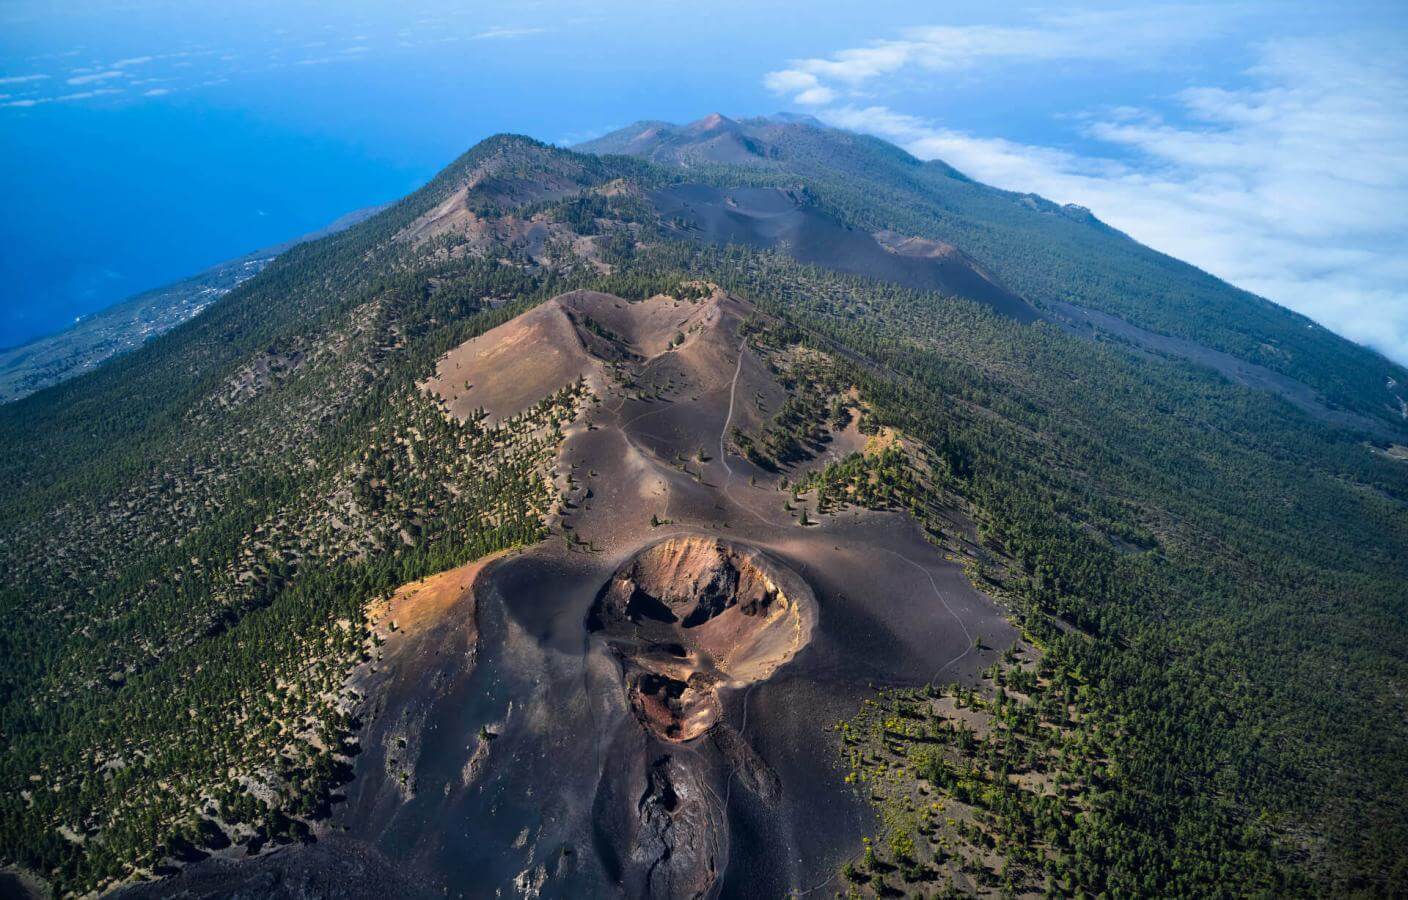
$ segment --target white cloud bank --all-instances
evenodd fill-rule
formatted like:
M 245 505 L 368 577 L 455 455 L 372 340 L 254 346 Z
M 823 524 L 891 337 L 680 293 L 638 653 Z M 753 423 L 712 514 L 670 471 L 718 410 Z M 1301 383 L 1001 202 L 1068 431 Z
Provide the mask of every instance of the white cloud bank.
M 29 98 L 0 102 L 0 108 L 28 108 L 51 103 L 58 103 L 75 102 L 122 93 L 121 89 L 104 88 L 49 97 Z
M 1084 135 L 1126 151 L 1118 160 L 968 134 L 864 100 L 877 81 L 1004 58 L 1031 60 L 1086 58 L 1106 51 L 1097 40 L 1073 41 L 1067 32 L 953 28 L 916 31 L 900 42 L 880 42 L 822 59 L 793 61 L 788 69 L 767 75 L 766 86 L 816 110 L 829 123 L 891 139 L 921 158 L 940 158 L 983 182 L 1088 206 L 1101 218 L 1139 240 L 1306 315 L 1338 332 L 1408 365 L 1408 60 L 1388 42 L 1371 38 L 1270 40 L 1258 46 L 1248 88 L 1196 87 L 1178 93 L 1169 119 L 1154 111 L 1125 107 L 1082 117 Z
M 510 40 L 542 33 L 545 29 L 538 27 L 516 27 L 494 26 L 471 35 L 471 39 L 478 40 Z
M 67 84 L 72 85 L 81 85 L 104 81 L 113 79 L 126 77 L 126 73 L 119 70 L 110 70 L 78 75 L 67 78 Z
M 794 102 L 806 105 L 826 105 L 845 92 L 860 93 L 867 83 L 882 77 L 890 79 L 948 73 L 992 65 L 1065 61 L 1116 62 L 1132 66 L 1145 65 L 1170 48 L 1216 35 L 1233 19 L 1233 10 L 1214 7 L 1168 6 L 1156 9 L 1074 11 L 1041 15 L 1031 26 L 934 26 L 908 29 L 902 38 L 872 41 L 860 47 L 844 49 L 828 57 L 792 60 L 787 68 L 765 75 L 765 86 L 778 93 L 790 95 Z

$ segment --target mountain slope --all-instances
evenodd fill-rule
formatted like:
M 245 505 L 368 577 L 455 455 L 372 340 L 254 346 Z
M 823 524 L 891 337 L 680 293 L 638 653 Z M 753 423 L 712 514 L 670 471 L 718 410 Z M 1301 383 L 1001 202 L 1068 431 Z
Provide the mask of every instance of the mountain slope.
M 272 259 L 298 243 L 315 240 L 353 226 L 375 214 L 381 207 L 371 207 L 342 216 L 323 229 L 222 263 L 192 277 L 133 297 L 87 317 L 57 334 L 41 337 L 16 347 L 0 350 L 0 403 L 9 402 L 92 369 L 114 355 L 123 353 L 201 313 L 209 304 L 263 269 Z
M 624 153 L 699 169 L 744 167 L 785 179 L 806 179 L 816 191 L 818 204 L 854 226 L 940 241 L 960 249 L 1006 288 L 1077 326 L 1089 324 L 1084 309 L 1111 315 L 1120 321 L 1106 333 L 1170 353 L 1169 345 L 1139 338 L 1139 329 L 1186 341 L 1210 351 L 1197 360 L 1237 379 L 1235 366 L 1219 364 L 1224 353 L 1269 374 L 1259 382 L 1271 386 L 1277 374 L 1306 386 L 1304 407 L 1313 400 L 1318 411 L 1359 415 L 1358 425 L 1401 435 L 1408 424 L 1404 369 L 1300 316 L 1141 245 L 1100 222 L 1084 208 L 1058 205 L 1036 196 L 1002 191 L 975 182 L 940 161 L 922 162 L 886 142 L 804 121 L 764 118 L 735 121 L 713 116 L 684 127 L 655 122 L 636 124 L 578 147 L 589 153 Z M 720 137 L 752 149 L 746 154 L 719 150 Z
M 657 212 L 686 236 L 721 244 L 738 244 L 766 248 L 782 248 L 798 261 L 891 282 L 919 290 L 931 290 L 980 302 L 1023 323 L 1035 320 L 1038 315 L 1030 305 L 995 282 L 960 251 L 948 244 L 884 232 L 871 235 L 849 226 L 817 208 L 808 197 L 777 188 L 715 188 L 701 184 L 679 184 L 653 192 L 650 197 Z
M 774 163 L 723 166 L 577 154 L 509 135 L 484 140 L 415 194 L 348 231 L 292 249 L 190 321 L 90 373 L 0 408 L 0 857 L 72 893 L 126 887 L 135 896 L 266 888 L 359 894 L 788 892 L 812 889 L 1143 895 L 1402 893 L 1408 818 L 1403 644 L 1408 613 L 1408 467 L 1379 434 L 1396 426 L 1356 380 L 1387 363 L 1340 340 L 1308 335 L 1272 374 L 1316 384 L 1318 341 L 1358 373 L 1317 387 L 1321 407 L 1342 389 L 1357 418 L 1337 422 L 1156 346 L 1092 339 L 1031 286 L 1065 279 L 1091 306 L 1145 308 L 1114 289 L 1158 268 L 1159 256 L 1078 217 L 1029 206 L 876 142 L 793 123 L 742 136 L 771 135 Z M 733 242 L 690 225 L 661 196 L 703 197 L 721 215 L 747 191 L 792 192 L 780 212 L 944 269 L 930 282 L 798 252 L 794 240 Z M 1238 312 L 1249 339 L 1276 340 L 1292 316 L 1169 262 L 1167 297 L 1209 297 Z M 944 291 L 955 270 L 980 277 L 1037 309 L 1027 320 Z M 1104 289 L 1067 267 L 1033 275 L 1010 261 L 1025 252 L 1106 266 Z M 1183 326 L 1206 351 L 1227 321 L 1190 315 Z M 731 144 L 736 128 L 712 120 L 677 141 Z M 960 213 L 939 217 L 940 200 L 967 197 Z M 1124 254 L 1101 264 L 1089 242 Z

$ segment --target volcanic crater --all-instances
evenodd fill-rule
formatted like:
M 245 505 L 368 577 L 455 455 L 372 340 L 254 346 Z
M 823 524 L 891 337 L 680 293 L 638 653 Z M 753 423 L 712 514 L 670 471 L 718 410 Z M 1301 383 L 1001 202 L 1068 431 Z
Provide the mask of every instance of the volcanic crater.
M 816 599 L 803 579 L 756 548 L 706 535 L 667 538 L 640 551 L 617 570 L 599 594 L 588 616 L 588 630 L 604 638 L 619 662 L 631 708 L 644 727 L 657 737 L 670 742 L 686 742 L 709 732 L 723 714 L 717 691 L 720 686 L 740 687 L 767 679 L 809 642 L 815 618 Z

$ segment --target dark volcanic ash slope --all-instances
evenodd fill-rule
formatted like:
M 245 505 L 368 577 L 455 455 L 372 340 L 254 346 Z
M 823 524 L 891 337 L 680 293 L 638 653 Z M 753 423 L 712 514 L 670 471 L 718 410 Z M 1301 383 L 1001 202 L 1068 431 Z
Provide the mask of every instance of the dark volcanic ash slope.
M 717 188 L 699 184 L 678 184 L 657 191 L 651 196 L 661 216 L 688 234 L 714 243 L 783 249 L 800 262 L 822 265 L 839 271 L 888 281 L 918 290 L 933 291 L 974 300 L 1018 321 L 1031 322 L 1040 317 L 1025 300 L 998 284 L 957 248 L 945 243 L 883 231 L 873 235 L 845 225 L 809 203 L 795 191 L 773 188 Z
M 703 300 L 656 297 L 639 303 L 588 291 L 561 296 L 449 353 L 430 386 L 450 409 L 466 415 L 514 416 L 533 396 L 585 378 L 597 399 L 565 433 L 554 476 L 562 497 L 551 541 L 488 564 L 473 583 L 472 600 L 447 605 L 439 617 L 391 640 L 368 689 L 356 772 L 316 853 L 388 860 L 388 884 L 419 885 L 474 896 L 778 896 L 827 883 L 874 825 L 869 804 L 844 781 L 827 727 L 851 713 L 876 684 L 912 684 L 971 676 L 1014 638 L 998 610 L 900 514 L 850 510 L 805 527 L 784 510 L 776 477 L 725 451 L 728 429 L 762 422 L 758 401 L 778 403 L 784 392 L 740 328 L 756 309 L 716 291 Z M 294 848 L 253 866 L 264 879 L 272 866 L 297 881 L 307 850 Z M 197 865 L 162 891 L 211 875 L 217 863 Z M 239 867 L 218 869 L 233 888 Z

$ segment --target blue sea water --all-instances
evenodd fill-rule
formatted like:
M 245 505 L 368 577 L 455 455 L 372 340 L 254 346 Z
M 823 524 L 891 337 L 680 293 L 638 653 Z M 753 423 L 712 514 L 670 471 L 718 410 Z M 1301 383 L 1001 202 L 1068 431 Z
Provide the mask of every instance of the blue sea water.
M 898 0 L 758 3 L 602 2 L 453 3 L 436 0 L 389 2 L 142 0 L 12 0 L 0 6 L 0 347 L 52 331 L 134 293 L 164 284 L 226 259 L 317 229 L 343 213 L 403 196 L 479 139 L 504 130 L 569 144 L 646 117 L 685 121 L 717 110 L 733 115 L 769 114 L 787 102 L 764 87 L 764 76 L 798 57 L 818 55 L 936 22 L 1022 23 L 1030 12 L 979 3 L 931 4 Z M 1034 82 L 1028 75 L 934 74 L 912 84 L 896 77 L 889 92 L 922 91 L 927 115 L 950 126 L 1046 144 L 1080 140 L 1078 131 L 1051 116 L 1057 94 L 1113 103 L 1159 95 L 1180 85 L 1188 71 L 1128 73 L 1114 83 L 1093 66 L 1065 65 Z

